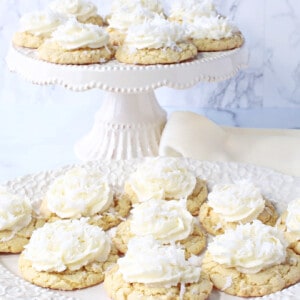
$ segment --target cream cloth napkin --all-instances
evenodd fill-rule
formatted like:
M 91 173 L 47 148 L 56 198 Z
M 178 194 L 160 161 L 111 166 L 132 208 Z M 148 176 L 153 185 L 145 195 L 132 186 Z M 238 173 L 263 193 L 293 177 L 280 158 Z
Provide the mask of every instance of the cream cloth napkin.
M 267 167 L 286 174 L 300 177 L 300 130 L 292 129 L 258 129 L 225 127 L 221 127 L 203 116 L 192 112 L 175 112 L 171 114 L 162 134 L 159 149 L 159 155 L 166 156 L 183 156 L 201 160 L 218 161 L 230 161 L 254 164 L 260 166 Z

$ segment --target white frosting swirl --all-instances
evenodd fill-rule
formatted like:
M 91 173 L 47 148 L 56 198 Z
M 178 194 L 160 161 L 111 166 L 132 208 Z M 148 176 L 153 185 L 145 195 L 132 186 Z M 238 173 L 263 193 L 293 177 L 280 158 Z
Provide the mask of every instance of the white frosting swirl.
M 126 6 L 121 8 L 112 13 L 110 17 L 108 19 L 109 29 L 114 29 L 124 33 L 126 33 L 129 27 L 133 25 L 137 25 L 141 24 L 146 21 L 154 18 L 158 15 L 156 13 L 140 5 L 137 5 L 132 7 L 128 7 Z
M 48 209 L 57 215 L 62 218 L 77 218 L 91 216 L 104 211 L 109 207 L 113 200 L 113 193 L 111 188 L 101 173 L 94 170 L 89 170 L 77 167 L 68 171 L 64 174 L 56 178 L 54 182 L 50 185 L 46 194 L 46 200 Z
M 297 240 L 300 240 L 300 198 L 297 198 L 288 204 L 287 210 L 286 223 L 287 232 L 291 233 Z
M 212 16 L 208 17 L 204 16 L 205 17 L 198 17 L 194 19 L 192 23 L 188 25 L 189 36 L 194 39 L 205 39 L 203 38 L 218 40 L 223 38 L 227 38 L 231 37 L 238 32 L 237 27 L 230 23 L 228 19 L 222 17 L 216 16 Z
M 54 12 L 59 14 L 64 17 L 69 18 L 73 17 L 77 18 L 78 21 L 83 22 L 84 22 L 89 19 L 89 18 L 97 15 L 97 8 L 92 2 L 81 0 L 56 0 L 49 4 L 50 9 Z
M 208 246 L 208 251 L 212 256 L 213 260 L 220 264 L 223 264 L 229 267 L 235 267 L 239 272 L 252 274 L 284 262 L 286 258 L 286 251 L 287 243 L 284 238 L 282 231 L 278 230 L 277 228 L 265 225 L 256 219 L 252 224 L 239 225 L 235 230 L 226 230 L 225 234 L 214 237 L 213 241 Z
M 89 225 L 85 219 L 78 220 L 62 220 L 51 223 L 47 223 L 42 227 L 34 231 L 30 240 L 23 252 L 25 258 L 31 261 L 32 265 L 37 271 L 58 272 L 62 272 L 67 269 L 72 270 L 77 270 L 86 265 L 93 262 L 102 262 L 106 261 L 110 252 L 111 248 L 110 240 L 103 230 L 97 226 Z
M 55 15 L 45 11 L 40 11 L 38 12 L 34 12 L 23 15 L 20 20 L 20 31 L 23 32 L 27 32 L 37 36 L 49 37 L 54 30 L 60 25 L 61 25 L 62 21 L 59 17 Z
M 244 223 L 249 222 L 257 218 L 260 213 L 264 210 L 265 205 L 265 201 L 259 190 L 253 183 L 245 181 L 239 181 L 233 184 L 218 184 L 214 186 L 212 190 L 208 195 L 208 200 L 207 204 L 226 222 L 240 222 Z
M 128 11 L 133 10 L 138 6 L 142 7 L 148 10 L 159 14 L 163 13 L 163 7 L 160 1 L 156 0 L 114 0 L 112 3 L 111 10 L 113 13 L 120 10 L 126 10 Z
M 180 0 L 178 1 L 174 1 L 172 4 L 169 17 L 170 19 L 182 22 L 193 22 L 193 20 L 197 17 L 208 16 L 206 17 L 212 16 L 216 16 L 217 12 L 212 0 Z
M 126 282 L 137 282 L 159 287 L 168 287 L 175 286 L 179 283 L 191 283 L 199 281 L 201 270 L 198 264 L 196 267 L 191 261 L 185 259 L 184 250 L 179 246 L 174 244 L 168 245 L 163 245 L 150 236 L 145 237 L 135 237 L 130 240 L 128 246 L 128 250 L 124 256 L 118 260 L 119 270 Z
M 109 36 L 105 29 L 93 24 L 85 24 L 79 23 L 74 19 L 68 21 L 64 24 L 58 27 L 56 31 L 52 33 L 52 41 L 56 41 L 64 49 L 69 50 L 83 48 L 92 48 L 92 49 L 105 47 L 109 41 Z
M 152 200 L 136 205 L 132 211 L 132 217 L 130 220 L 130 227 L 133 234 L 140 236 L 151 235 L 156 239 L 164 243 L 175 242 L 187 238 L 191 233 L 193 229 L 193 218 L 186 208 L 186 201 L 182 200 L 178 201 L 174 200 L 167 201 L 163 200 Z
M 141 203 L 150 199 L 171 199 L 175 200 L 183 198 L 185 199 L 192 194 L 196 184 L 196 178 L 187 168 L 185 163 L 177 158 L 165 157 L 157 157 L 159 158 L 150 159 L 139 165 L 136 171 L 129 177 L 129 183 Z
M 15 233 L 25 227 L 31 222 L 32 218 L 32 207 L 30 201 L 25 196 L 21 196 L 14 194 L 10 193 L 6 188 L 0 186 L 0 231 L 9 230 Z M 11 238 L 15 235 L 13 234 Z
M 129 27 L 127 34 L 124 44 L 133 49 L 144 49 L 146 48 L 151 49 L 170 48 L 175 49 L 178 47 L 177 44 L 186 40 L 186 32 L 185 27 L 180 24 L 168 21 L 160 17 L 159 17 L 146 21 L 142 24 Z

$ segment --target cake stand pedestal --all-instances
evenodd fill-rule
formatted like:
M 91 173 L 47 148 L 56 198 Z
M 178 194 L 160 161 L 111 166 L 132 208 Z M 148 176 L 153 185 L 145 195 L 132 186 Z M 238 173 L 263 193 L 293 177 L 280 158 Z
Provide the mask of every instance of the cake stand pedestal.
M 125 159 L 148 156 L 157 156 L 159 144 L 162 131 L 166 122 L 166 114 L 157 101 L 154 93 L 155 89 L 164 86 L 180 89 L 186 89 L 202 81 L 222 81 L 234 76 L 241 69 L 247 66 L 248 58 L 248 53 L 245 47 L 229 51 L 209 53 L 200 53 L 194 60 L 177 64 L 142 66 L 123 64 L 113 60 L 106 63 L 80 66 L 68 65 L 58 65 L 38 60 L 36 50 L 12 47 L 9 51 L 7 58 L 7 64 L 10 70 L 16 72 L 26 79 L 35 84 L 56 84 L 75 91 L 85 91 L 89 89 L 98 88 L 107 92 L 103 100 L 101 108 L 96 114 L 94 124 L 90 132 L 75 145 L 75 153 L 79 159 L 85 161 L 99 159 Z

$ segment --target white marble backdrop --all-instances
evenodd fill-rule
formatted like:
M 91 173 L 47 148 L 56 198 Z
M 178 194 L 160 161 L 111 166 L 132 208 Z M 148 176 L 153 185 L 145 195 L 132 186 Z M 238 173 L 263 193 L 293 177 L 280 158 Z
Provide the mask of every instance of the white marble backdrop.
M 178 90 L 162 88 L 155 91 L 161 105 L 169 112 L 176 110 L 190 110 L 204 114 L 219 124 L 248 127 L 300 128 L 300 0 L 215 0 L 216 5 L 221 13 L 230 17 L 238 26 L 244 34 L 250 54 L 248 67 L 232 79 L 217 83 L 200 83 L 190 89 Z M 0 179 L 22 174 L 75 161 L 72 145 L 90 129 L 94 114 L 100 105 L 103 94 L 99 89 L 78 93 L 66 90 L 59 86 L 37 86 L 25 81 L 17 75 L 9 72 L 6 67 L 5 58 L 13 32 L 17 30 L 19 17 L 26 12 L 43 8 L 50 1 L 42 0 L 0 0 L 0 169 Z M 101 12 L 105 15 L 111 1 L 107 0 L 93 0 L 100 7 L 106 7 Z

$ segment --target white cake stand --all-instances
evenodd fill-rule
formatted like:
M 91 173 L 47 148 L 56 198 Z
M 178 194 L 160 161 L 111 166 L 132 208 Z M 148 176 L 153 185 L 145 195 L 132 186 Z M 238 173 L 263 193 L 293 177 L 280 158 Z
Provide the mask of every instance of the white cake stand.
M 98 88 L 107 92 L 101 107 L 96 115 L 94 124 L 90 132 L 75 145 L 75 152 L 78 158 L 84 161 L 99 159 L 128 159 L 136 157 L 151 156 L 157 155 L 159 143 L 162 131 L 166 122 L 166 113 L 160 106 L 155 97 L 154 90 L 159 87 L 166 86 L 178 89 L 188 88 L 201 81 L 222 81 L 234 76 L 240 69 L 246 66 L 248 59 L 248 53 L 245 47 L 225 52 L 200 53 L 197 58 L 191 61 L 178 64 L 164 65 L 142 66 L 122 64 L 114 60 L 107 63 L 81 66 L 59 65 L 38 60 L 35 50 L 11 47 L 7 57 L 7 63 L 10 70 L 16 72 L 26 79 L 36 84 L 58 84 L 75 91 L 83 91 L 94 88 Z

